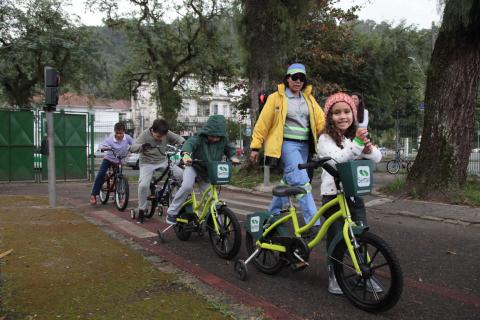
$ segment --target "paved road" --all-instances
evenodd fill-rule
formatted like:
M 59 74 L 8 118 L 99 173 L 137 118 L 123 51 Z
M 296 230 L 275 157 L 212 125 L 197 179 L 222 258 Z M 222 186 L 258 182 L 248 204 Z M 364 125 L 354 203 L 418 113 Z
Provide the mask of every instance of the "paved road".
M 372 231 L 380 235 L 392 245 L 401 262 L 405 279 L 404 293 L 398 305 L 393 310 L 375 317 L 382 319 L 480 319 L 480 270 L 478 266 L 479 258 L 480 228 L 472 225 L 459 225 L 392 214 L 387 201 L 374 196 L 367 196 L 366 201 L 369 206 L 369 222 Z M 127 214 L 117 212 L 111 204 L 93 207 L 87 205 L 89 185 L 69 183 L 58 186 L 60 201 L 71 203 L 80 213 L 101 219 L 107 225 L 151 249 L 150 251 L 195 274 L 204 281 L 244 302 L 258 303 L 289 312 L 291 317 L 277 313 L 277 319 L 297 317 L 301 319 L 369 319 L 374 317 L 355 308 L 344 298 L 330 295 L 326 292 L 327 279 L 323 245 L 314 249 L 311 259 L 312 266 L 301 272 L 294 273 L 287 268 L 275 277 L 258 273 L 251 264 L 248 282 L 243 282 L 234 278 L 232 262 L 219 259 L 213 252 L 208 241 L 208 235 L 201 237 L 194 235 L 186 242 L 178 241 L 173 233 L 167 234 L 167 244 L 156 244 L 156 230 L 165 225 L 157 217 L 140 226 L 132 223 Z M 270 197 L 229 191 L 224 189 L 221 195 L 242 221 L 249 212 L 266 209 Z M 26 192 L 38 193 L 38 190 L 11 186 L 7 193 Z M 133 205 L 136 197 L 136 185 L 132 183 L 131 188 Z M 246 252 L 243 248 L 238 257 L 246 257 Z M 425 203 L 426 210 L 430 204 Z

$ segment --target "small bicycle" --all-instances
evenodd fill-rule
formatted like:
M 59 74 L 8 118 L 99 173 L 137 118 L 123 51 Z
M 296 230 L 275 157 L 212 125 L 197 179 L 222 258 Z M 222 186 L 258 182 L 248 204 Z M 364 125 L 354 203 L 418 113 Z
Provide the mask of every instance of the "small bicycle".
M 118 210 L 123 211 L 127 208 L 128 204 L 129 196 L 129 186 L 127 178 L 123 174 L 123 166 L 122 161 L 125 157 L 120 156 L 116 154 L 115 150 L 111 148 L 106 148 L 101 151 L 112 151 L 113 155 L 119 160 L 119 163 L 110 165 L 106 174 L 104 181 L 100 190 L 99 197 L 102 204 L 106 204 L 108 202 L 109 198 L 111 192 L 114 192 L 114 202 Z
M 159 176 L 155 174 L 152 177 L 150 184 L 150 194 L 147 198 L 147 206 L 145 210 L 145 217 L 152 218 L 156 210 L 158 209 L 158 215 L 162 216 L 164 212 L 164 208 L 169 206 L 174 197 L 176 192 L 182 183 L 176 179 L 173 174 L 173 167 L 180 164 L 180 157 L 181 149 L 167 143 L 165 155 L 167 158 L 167 166 L 164 170 L 162 168 L 155 170 L 155 173 L 162 172 Z M 131 208 L 130 215 L 132 219 L 137 219 L 137 211 Z M 159 182 L 164 179 L 163 183 L 160 187 Z
M 413 165 L 413 161 L 411 161 L 407 159 L 401 157 L 400 150 L 396 150 L 395 158 L 389 161 L 388 161 L 386 166 L 387 170 L 390 174 L 397 174 L 401 168 L 407 170 L 405 171 L 409 172 L 412 165 Z
M 183 204 L 177 217 L 175 225 L 171 225 L 162 231 L 157 231 L 161 242 L 165 242 L 164 237 L 164 233 L 168 230 L 173 227 L 177 238 L 186 242 L 194 231 L 203 236 L 205 228 L 208 231 L 210 242 L 215 253 L 220 257 L 226 259 L 231 259 L 237 255 L 241 245 L 241 229 L 239 221 L 233 211 L 229 208 L 225 202 L 219 199 L 219 193 L 220 185 L 229 183 L 232 169 L 230 162 L 213 161 L 208 162 L 209 180 L 211 184 L 205 189 L 199 202 L 193 191 L 190 196 Z M 194 162 L 199 162 L 199 160 L 194 160 Z
M 289 265 L 295 270 L 301 270 L 308 266 L 309 255 L 312 248 L 319 244 L 334 221 L 344 220 L 343 231 L 334 238 L 327 251 L 327 259 L 332 263 L 336 279 L 344 294 L 356 307 L 369 312 L 379 312 L 388 310 L 396 304 L 401 296 L 403 285 L 403 277 L 400 264 L 394 252 L 384 240 L 369 231 L 367 226 L 355 224 L 352 220 L 345 196 L 351 196 L 365 191 L 360 189 L 369 183 L 365 179 L 372 171 L 368 161 L 351 161 L 345 165 L 355 162 L 359 165 L 348 174 L 340 175 L 338 170 L 326 162 L 332 158 L 324 157 L 305 164 L 298 165 L 300 169 L 321 167 L 333 176 L 338 192 L 336 198 L 323 205 L 309 223 L 300 228 L 292 197 L 306 192 L 302 187 L 277 186 L 273 190 L 274 196 L 289 197 L 289 208 L 277 216 L 267 212 L 255 213 L 247 216 L 246 226 L 246 248 L 249 255 L 245 261 L 237 260 L 234 265 L 235 274 L 240 280 L 245 280 L 248 274 L 247 265 L 251 260 L 260 272 L 268 274 L 278 273 L 284 266 Z M 301 238 L 327 210 L 337 205 L 339 209 L 324 221 L 317 234 L 308 241 Z M 350 187 L 356 182 L 357 193 L 353 189 L 346 193 L 347 180 L 351 180 Z M 289 229 L 289 220 L 293 226 L 293 235 Z M 337 164 L 337 168 L 342 167 L 342 163 Z

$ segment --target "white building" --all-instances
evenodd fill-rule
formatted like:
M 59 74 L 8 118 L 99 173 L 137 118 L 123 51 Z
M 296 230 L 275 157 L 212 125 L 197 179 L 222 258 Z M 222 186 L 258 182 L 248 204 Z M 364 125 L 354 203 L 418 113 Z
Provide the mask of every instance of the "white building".
M 226 83 L 222 81 L 211 87 L 204 89 L 202 95 L 200 84 L 192 78 L 189 78 L 180 83 L 183 88 L 182 108 L 178 115 L 178 121 L 185 125 L 186 130 L 180 133 L 182 136 L 189 136 L 194 134 L 207 120 L 209 116 L 217 114 L 223 115 L 227 118 L 241 124 L 242 134 L 250 128 L 250 116 L 243 118 L 238 114 L 233 104 L 240 99 L 243 91 L 239 90 L 235 90 L 231 92 L 227 92 L 228 87 Z M 154 98 L 155 87 L 151 84 L 146 84 L 138 88 L 137 100 L 132 99 L 132 108 L 133 120 L 136 128 L 147 128 L 157 117 L 156 106 Z M 239 140 L 236 144 L 242 146 Z

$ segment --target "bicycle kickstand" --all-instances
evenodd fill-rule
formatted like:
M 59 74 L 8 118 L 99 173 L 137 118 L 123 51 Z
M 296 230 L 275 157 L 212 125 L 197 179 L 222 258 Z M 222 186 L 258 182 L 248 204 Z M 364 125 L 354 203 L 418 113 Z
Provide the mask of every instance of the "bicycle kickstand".
M 169 226 L 162 230 L 158 229 L 157 232 L 158 235 L 161 243 L 165 243 L 164 233 L 165 233 L 175 225 L 169 225 Z

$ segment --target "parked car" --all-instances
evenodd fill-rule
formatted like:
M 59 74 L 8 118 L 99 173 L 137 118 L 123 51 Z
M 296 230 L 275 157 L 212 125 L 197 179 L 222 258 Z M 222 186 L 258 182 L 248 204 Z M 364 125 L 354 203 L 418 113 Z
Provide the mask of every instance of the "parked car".
M 132 153 L 127 157 L 126 164 L 126 165 L 133 168 L 134 169 L 138 170 L 139 168 L 139 153 Z

